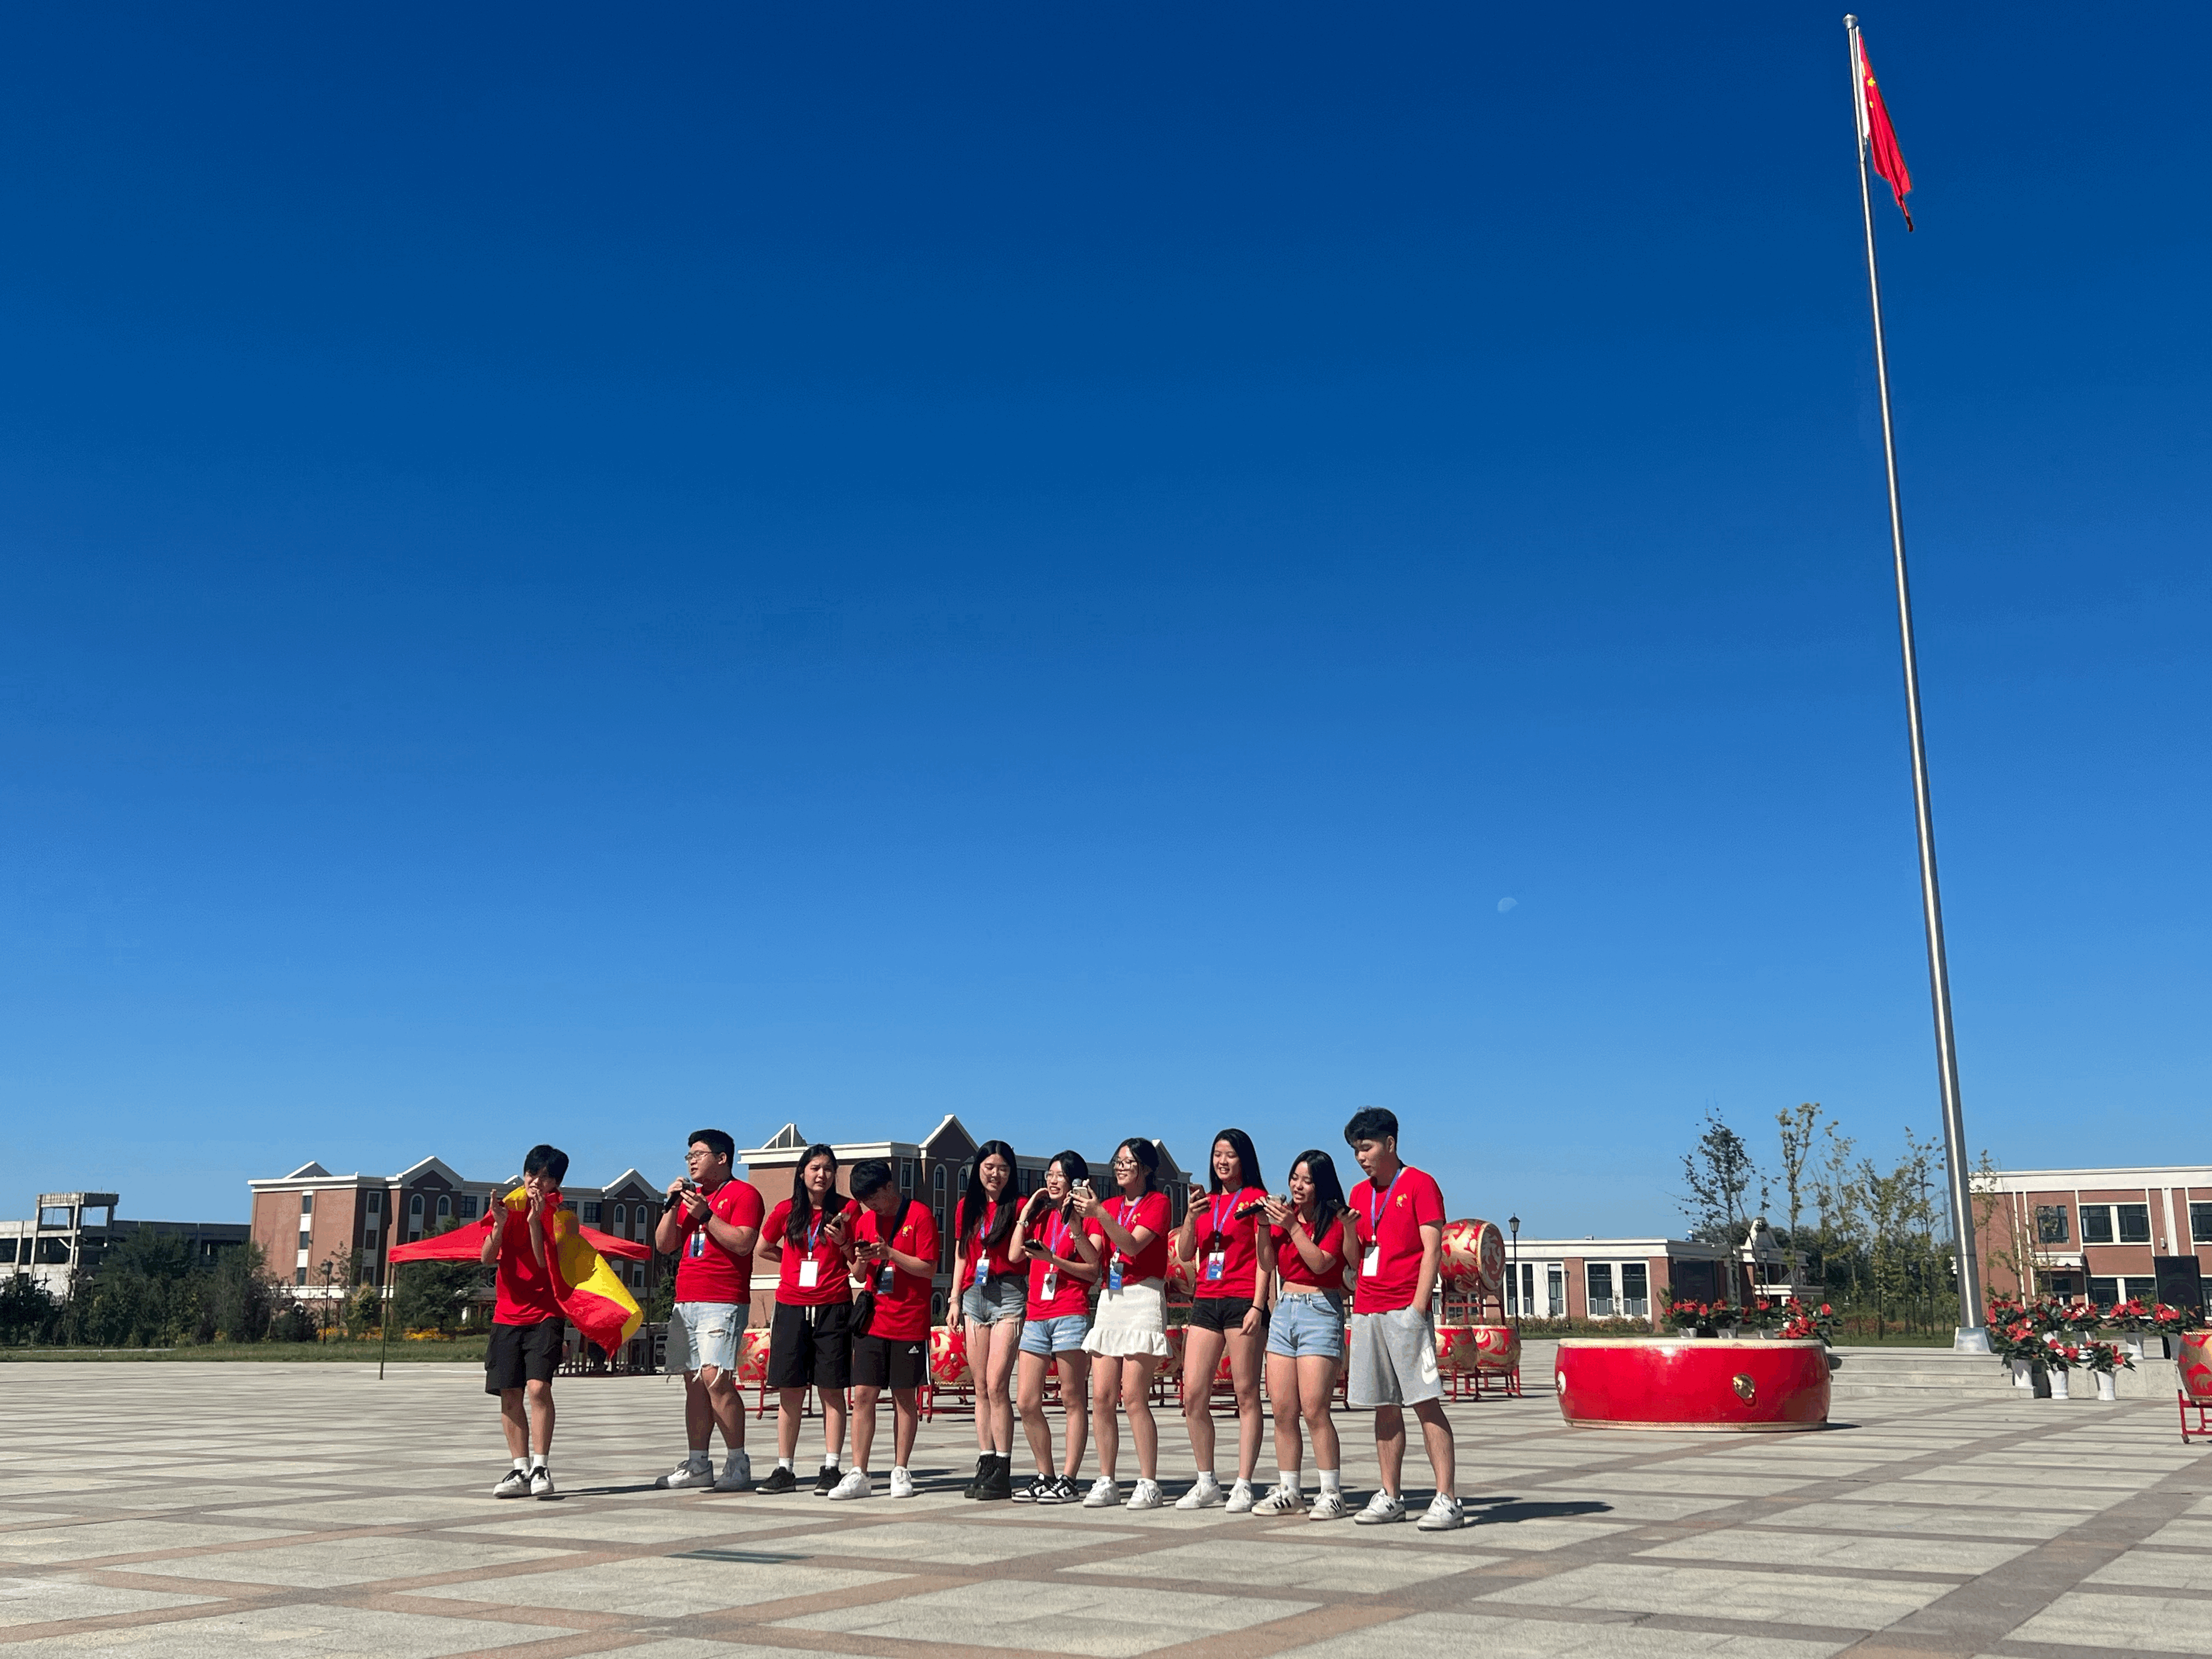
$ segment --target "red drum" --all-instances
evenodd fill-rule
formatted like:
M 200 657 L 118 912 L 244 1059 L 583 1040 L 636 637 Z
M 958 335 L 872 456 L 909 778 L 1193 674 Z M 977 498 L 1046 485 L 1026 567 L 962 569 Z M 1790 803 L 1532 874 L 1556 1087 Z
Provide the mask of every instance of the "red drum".
M 1186 1333 L 1186 1327 L 1171 1325 L 1164 1332 L 1170 1348 L 1170 1353 L 1158 1360 L 1154 1369 L 1154 1376 L 1164 1378 L 1177 1376 L 1181 1373 Z
M 1458 1370 L 1472 1370 L 1474 1367 L 1474 1330 L 1473 1327 L 1438 1325 L 1434 1331 L 1437 1359 L 1439 1370 L 1447 1374 Z
M 964 1331 L 955 1325 L 932 1328 L 929 1346 L 929 1366 L 932 1381 L 939 1388 L 957 1389 L 968 1385 L 972 1376 L 965 1350 Z
M 1187 1293 L 1194 1290 L 1197 1280 L 1196 1263 L 1183 1257 L 1180 1231 L 1169 1234 L 1169 1261 L 1165 1278 L 1168 1286 L 1179 1286 Z
M 742 1334 L 734 1379 L 740 1388 L 756 1388 L 764 1384 L 769 1353 L 770 1331 L 766 1328 L 748 1328 Z
M 1439 1274 L 1444 1286 L 1455 1291 L 1501 1294 L 1505 1276 L 1506 1261 L 1504 1237 L 1496 1224 L 1473 1218 L 1447 1222 L 1443 1231 L 1442 1252 Z
M 2173 1339 L 2177 1345 L 2176 1358 L 2182 1394 L 2191 1401 L 2212 1405 L 2212 1331 L 2194 1331 L 2178 1334 Z
M 1831 1395 L 1826 1347 L 1818 1340 L 1563 1339 L 1558 1346 L 1557 1383 L 1563 1418 L 1573 1426 L 1729 1431 L 1778 1431 L 1812 1429 L 1825 1425 Z
M 1471 1370 L 1486 1372 L 1510 1372 L 1517 1369 L 1521 1357 L 1521 1345 L 1518 1332 L 1513 1327 L 1503 1325 L 1480 1325 L 1473 1328 L 1474 1350 Z

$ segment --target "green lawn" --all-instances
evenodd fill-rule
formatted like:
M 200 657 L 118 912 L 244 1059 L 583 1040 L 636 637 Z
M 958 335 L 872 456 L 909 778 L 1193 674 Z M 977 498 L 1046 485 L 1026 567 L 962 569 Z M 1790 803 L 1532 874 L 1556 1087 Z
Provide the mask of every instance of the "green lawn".
M 0 1363 L 56 1362 L 125 1363 L 249 1361 L 313 1363 L 374 1363 L 381 1357 L 377 1341 L 213 1343 L 162 1349 L 26 1347 L 0 1348 Z M 393 1363 L 483 1363 L 488 1338 L 466 1337 L 450 1340 L 393 1340 L 381 1356 Z

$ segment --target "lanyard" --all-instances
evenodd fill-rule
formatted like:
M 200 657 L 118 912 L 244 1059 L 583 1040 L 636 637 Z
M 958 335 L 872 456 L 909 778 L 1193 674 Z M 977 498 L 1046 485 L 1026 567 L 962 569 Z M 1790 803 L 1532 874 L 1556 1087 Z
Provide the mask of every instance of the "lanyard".
M 1402 1164 L 1398 1172 L 1395 1174 L 1390 1183 L 1377 1193 L 1370 1179 L 1370 1196 L 1368 1206 L 1370 1222 L 1370 1243 L 1379 1242 L 1379 1215 L 1386 1210 L 1389 1193 L 1394 1190 L 1396 1181 L 1402 1176 L 1406 1167 Z
M 1125 1231 L 1129 1231 L 1131 1218 L 1137 1212 L 1142 1202 L 1142 1196 L 1136 1198 L 1125 1198 L 1121 1200 L 1121 1212 L 1117 1218 L 1120 1224 Z M 1121 1253 L 1117 1245 L 1115 1253 L 1118 1257 Z
M 1044 1234 L 1047 1254 L 1055 1256 L 1064 1255 L 1061 1248 L 1071 1236 L 1071 1230 L 1059 1211 L 1055 1210 L 1048 1214 Z
M 1233 1213 L 1237 1194 L 1232 1194 L 1226 1196 L 1225 1208 L 1223 1202 L 1211 1197 L 1208 1201 L 1211 1238 L 1218 1239 L 1222 1236 L 1224 1220 L 1230 1214 Z
M 815 1254 L 817 1244 L 823 1223 L 823 1217 L 818 1212 L 808 1230 L 807 1244 L 807 1253 L 810 1257 Z
M 976 1249 L 979 1255 L 988 1255 L 988 1247 L 987 1242 L 995 1220 L 998 1200 L 990 1199 L 988 1202 L 984 1216 L 975 1237 Z

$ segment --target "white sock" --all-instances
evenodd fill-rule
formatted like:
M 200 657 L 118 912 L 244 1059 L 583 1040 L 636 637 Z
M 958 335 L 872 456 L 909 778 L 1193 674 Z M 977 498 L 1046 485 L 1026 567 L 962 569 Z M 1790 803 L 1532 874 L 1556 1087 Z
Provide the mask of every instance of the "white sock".
M 906 1466 L 902 1464 L 894 1464 L 892 1470 L 893 1475 L 907 1473 Z
M 839 1461 L 834 1457 L 824 1457 L 820 1467 L 824 1470 L 834 1472 L 839 1469 Z
M 1298 1470 L 1284 1470 L 1279 1467 L 1277 1470 L 1277 1485 L 1279 1488 L 1296 1492 L 1302 1489 L 1302 1472 Z
M 533 1472 L 547 1466 L 548 1454 L 532 1453 L 530 1459 L 530 1468 Z
M 711 1445 L 707 1447 L 692 1447 L 688 1449 L 687 1462 L 689 1466 L 712 1466 Z
M 1198 1474 L 1199 1485 L 1219 1485 L 1217 1474 L 1213 1469 L 1206 1468 L 1200 1471 Z
M 530 1461 L 526 1455 L 519 1455 L 513 1458 L 512 1462 L 514 1469 L 526 1471 L 530 1465 Z
M 793 1470 L 795 1460 L 791 1457 L 781 1457 L 778 1461 L 778 1468 L 784 1470 Z
M 1324 1493 L 1340 1493 L 1340 1470 L 1321 1469 L 1316 1471 L 1320 1491 Z
M 1240 1475 L 1233 1484 L 1236 1488 L 1249 1489 L 1251 1483 L 1249 1479 Z

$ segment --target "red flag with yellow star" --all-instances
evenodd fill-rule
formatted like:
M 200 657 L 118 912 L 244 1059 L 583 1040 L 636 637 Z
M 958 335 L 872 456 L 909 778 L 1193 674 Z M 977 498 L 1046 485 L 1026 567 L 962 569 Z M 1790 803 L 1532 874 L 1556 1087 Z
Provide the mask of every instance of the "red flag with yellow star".
M 1867 146 L 1875 171 L 1889 184 L 1909 233 L 1914 227 L 1905 199 L 1912 189 L 1911 177 L 1876 81 L 1869 64 L 1862 35 L 1857 37 L 1858 109 L 1861 142 Z

